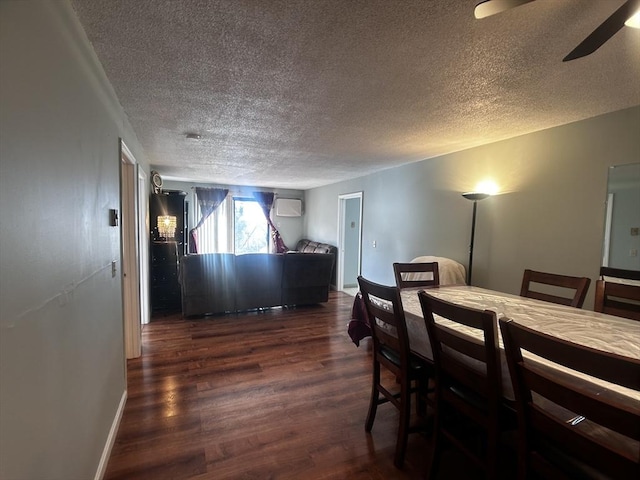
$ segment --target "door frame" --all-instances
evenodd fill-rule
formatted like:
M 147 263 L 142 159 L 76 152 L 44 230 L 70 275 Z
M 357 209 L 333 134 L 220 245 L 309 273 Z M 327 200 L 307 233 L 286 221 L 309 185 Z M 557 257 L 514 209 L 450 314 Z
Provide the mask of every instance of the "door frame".
M 150 223 L 148 213 L 148 202 L 150 191 L 147 175 L 142 168 L 138 167 L 138 185 L 137 196 L 138 218 L 138 247 L 139 257 L 138 261 L 139 281 L 140 322 L 142 325 L 150 323 L 150 307 L 149 280 L 149 267 Z
M 140 209 L 137 187 L 138 181 L 138 163 L 130 150 L 121 138 L 119 143 L 120 161 L 121 230 L 121 270 L 124 343 L 125 356 L 127 359 L 139 357 L 141 353 L 141 302 L 140 279 L 140 265 L 142 258 L 140 254 L 139 217 L 138 213 Z
M 614 193 L 608 193 L 607 196 L 606 206 L 605 221 L 605 227 L 603 245 L 603 251 L 602 266 L 608 267 L 609 265 L 611 234 L 613 211 Z
M 362 230 L 363 208 L 363 191 L 346 194 L 340 194 L 338 197 L 338 248 L 337 262 L 336 283 L 337 291 L 344 291 L 344 273 L 345 257 L 344 259 L 345 248 L 344 250 L 346 228 L 344 224 L 346 215 L 346 200 L 357 198 L 360 200 L 359 217 L 358 247 L 357 260 L 358 264 L 357 271 L 361 274 L 362 246 Z

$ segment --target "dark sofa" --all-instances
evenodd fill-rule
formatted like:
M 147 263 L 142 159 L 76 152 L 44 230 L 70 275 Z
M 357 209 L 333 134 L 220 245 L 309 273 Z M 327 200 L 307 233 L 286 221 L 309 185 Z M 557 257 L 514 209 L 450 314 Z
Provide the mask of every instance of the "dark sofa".
M 301 253 L 320 253 L 331 254 L 334 258 L 334 264 L 331 275 L 331 285 L 336 286 L 336 263 L 335 258 L 337 254 L 337 247 L 329 244 L 325 243 L 318 242 L 307 239 L 302 239 L 297 242 L 297 244 L 294 251 Z
M 236 256 L 232 254 L 199 254 L 183 256 L 180 262 L 180 280 L 182 299 L 182 312 L 184 316 L 190 316 L 231 312 L 278 306 L 288 306 L 312 304 L 328 301 L 328 295 L 336 255 L 323 253 L 305 253 L 291 252 L 284 254 L 248 254 Z

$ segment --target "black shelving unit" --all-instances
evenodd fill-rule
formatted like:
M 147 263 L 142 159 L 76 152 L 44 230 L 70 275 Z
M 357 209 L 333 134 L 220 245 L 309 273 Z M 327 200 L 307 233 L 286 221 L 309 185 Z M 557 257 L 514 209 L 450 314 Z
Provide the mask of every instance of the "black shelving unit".
M 180 285 L 178 281 L 178 272 L 180 257 L 187 253 L 187 242 L 185 193 L 178 191 L 167 191 L 151 195 L 150 202 L 150 236 L 151 240 L 150 251 L 150 292 L 152 312 L 167 311 L 181 311 L 181 296 Z M 165 215 L 176 216 L 176 224 L 175 235 L 171 237 L 163 237 L 157 227 L 157 217 Z

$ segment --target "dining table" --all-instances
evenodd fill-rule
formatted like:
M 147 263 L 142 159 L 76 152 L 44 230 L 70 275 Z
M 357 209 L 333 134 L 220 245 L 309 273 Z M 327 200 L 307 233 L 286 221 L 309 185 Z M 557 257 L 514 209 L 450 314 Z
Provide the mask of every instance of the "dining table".
M 416 288 L 401 289 L 401 295 L 412 352 L 428 360 L 433 358 L 419 299 L 418 292 L 422 290 L 437 298 L 468 307 L 483 310 L 490 310 L 496 313 L 496 319 L 507 318 L 532 329 L 584 346 L 640 360 L 640 322 L 633 320 L 583 309 L 551 303 L 468 285 L 448 285 L 426 289 Z M 615 396 L 640 407 L 640 392 L 574 371 L 539 357 L 531 359 L 557 371 L 561 375 L 578 378 L 591 384 L 598 394 Z M 503 395 L 507 400 L 514 400 L 514 395 L 499 327 L 496 325 L 501 353 L 501 368 Z M 463 334 L 479 339 L 483 339 L 481 331 L 455 323 L 443 318 L 435 317 L 436 322 L 441 322 Z M 523 351 L 525 358 L 533 355 Z

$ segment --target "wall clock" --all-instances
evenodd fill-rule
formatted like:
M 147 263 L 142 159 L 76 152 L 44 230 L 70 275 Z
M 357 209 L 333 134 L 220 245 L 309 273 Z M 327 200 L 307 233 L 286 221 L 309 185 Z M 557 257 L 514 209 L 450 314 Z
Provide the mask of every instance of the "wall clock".
M 159 193 L 163 185 L 163 181 L 162 178 L 158 172 L 152 170 L 151 175 L 151 180 L 154 191 L 154 193 Z

